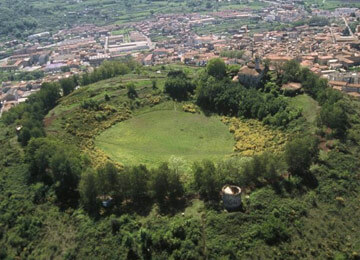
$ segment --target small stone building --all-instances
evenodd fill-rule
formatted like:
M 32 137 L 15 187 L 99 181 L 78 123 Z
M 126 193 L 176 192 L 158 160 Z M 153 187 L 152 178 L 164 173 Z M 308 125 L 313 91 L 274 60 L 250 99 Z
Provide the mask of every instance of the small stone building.
M 233 211 L 238 210 L 240 209 L 242 205 L 241 194 L 241 188 L 237 186 L 227 185 L 225 185 L 222 189 L 222 197 L 225 209 L 229 211 Z
M 301 83 L 289 82 L 291 83 L 284 84 L 281 88 L 281 89 L 287 97 L 288 96 L 294 96 L 303 92 L 302 89 L 302 85 Z
M 258 60 L 256 64 L 252 63 L 247 64 L 249 65 L 244 66 L 239 70 L 238 75 L 238 79 L 241 84 L 247 88 L 249 88 L 253 87 L 257 88 L 261 80 L 262 76 L 262 70 L 259 65 Z

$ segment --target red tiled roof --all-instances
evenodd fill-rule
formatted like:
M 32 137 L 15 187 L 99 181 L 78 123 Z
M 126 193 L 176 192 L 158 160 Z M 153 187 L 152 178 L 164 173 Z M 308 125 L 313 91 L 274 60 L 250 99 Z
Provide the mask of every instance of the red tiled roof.
M 249 68 L 248 66 L 245 66 L 240 69 L 238 74 L 246 75 L 259 76 L 259 73 L 254 69 Z

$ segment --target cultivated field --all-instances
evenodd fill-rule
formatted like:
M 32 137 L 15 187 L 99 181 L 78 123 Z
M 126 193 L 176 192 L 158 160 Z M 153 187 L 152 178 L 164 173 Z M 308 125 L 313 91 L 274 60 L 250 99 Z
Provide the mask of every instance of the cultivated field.
M 164 110 L 151 112 L 139 115 L 129 120 L 120 123 L 103 132 L 96 140 L 96 145 L 106 153 L 114 160 L 124 164 L 145 164 L 154 165 L 168 160 L 172 156 L 176 156 L 181 157 L 188 161 L 193 161 L 205 159 L 217 160 L 225 157 L 231 155 L 234 143 L 234 136 L 228 131 L 228 127 L 220 121 L 219 117 L 209 117 L 199 114 L 193 114 L 172 110 Z

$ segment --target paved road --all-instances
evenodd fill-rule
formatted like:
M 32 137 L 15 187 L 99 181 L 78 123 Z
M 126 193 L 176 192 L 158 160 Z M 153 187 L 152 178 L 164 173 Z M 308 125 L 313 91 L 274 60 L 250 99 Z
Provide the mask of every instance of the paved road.
M 4 103 L 3 105 L 0 109 L 0 118 L 1 118 L 3 111 L 3 109 L 5 105 Z
M 332 28 L 330 26 L 330 30 L 333 41 L 334 45 L 336 43 L 336 39 Z
M 354 37 L 354 35 L 350 27 L 349 26 L 349 25 L 345 17 L 342 17 L 345 23 L 345 24 L 347 27 L 349 31 L 351 36 Z

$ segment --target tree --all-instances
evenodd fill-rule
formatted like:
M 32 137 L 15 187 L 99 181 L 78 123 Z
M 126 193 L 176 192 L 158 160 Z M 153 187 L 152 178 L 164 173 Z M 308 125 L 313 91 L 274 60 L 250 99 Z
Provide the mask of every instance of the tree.
M 132 83 L 131 83 L 127 85 L 127 94 L 130 99 L 134 99 L 138 97 L 137 90 L 136 92 L 135 85 Z
M 327 103 L 322 106 L 319 119 L 320 123 L 323 124 L 332 129 L 335 130 L 335 135 L 342 137 L 345 133 L 347 129 L 348 125 L 348 118 L 342 102 L 336 102 L 335 104 L 331 104 Z
M 148 186 L 149 178 L 149 172 L 145 165 L 138 165 L 140 166 L 135 166 L 128 170 L 127 169 L 128 188 L 128 198 L 129 198 L 136 204 L 140 204 L 146 201 L 146 200 L 149 196 L 149 190 Z
M 311 137 L 304 138 L 297 138 L 290 142 L 286 145 L 284 154 L 286 163 L 287 163 L 288 169 L 291 174 L 303 177 L 307 174 L 309 170 L 312 163 L 317 159 L 319 152 L 318 144 L 317 140 Z
M 343 33 L 342 31 L 343 36 L 350 36 L 350 31 L 348 27 L 346 27 L 343 31 Z
M 168 182 L 167 177 L 168 169 L 162 165 L 156 170 L 152 171 L 151 191 L 152 191 L 153 198 L 162 206 L 165 202 L 166 198 L 168 189 Z
M 194 187 L 196 191 L 204 199 L 208 201 L 217 201 L 219 198 L 220 188 L 221 190 L 221 185 L 216 175 L 216 168 L 213 162 L 207 160 L 200 163 L 194 163 L 193 167 L 194 177 Z
M 116 195 L 119 195 L 118 190 L 118 170 L 115 166 L 115 165 L 109 162 L 108 161 L 105 165 L 97 170 L 97 181 L 98 191 L 100 195 L 107 196 L 116 197 Z
M 77 188 L 79 183 L 81 170 L 80 160 L 75 156 L 64 149 L 58 148 L 56 152 L 53 156 L 50 161 L 50 168 L 52 172 L 52 176 L 55 187 L 55 191 L 57 198 L 63 205 L 68 206 L 72 206 L 76 205 L 79 195 Z
M 166 200 L 169 200 L 170 204 L 175 203 L 178 198 L 183 196 L 184 190 L 178 174 L 173 171 L 169 169 L 168 164 L 164 163 L 157 169 L 152 172 L 151 190 L 154 198 L 157 202 L 161 205 L 165 204 Z
M 28 145 L 29 139 L 30 141 L 31 135 L 30 131 L 27 127 L 23 127 L 23 128 L 20 132 L 18 136 L 18 142 L 20 142 L 23 147 Z
M 224 93 L 227 88 L 228 83 L 226 83 L 224 79 L 224 81 L 219 81 L 212 77 L 209 77 L 205 79 L 201 79 L 198 85 L 197 92 L 197 104 L 201 107 L 208 110 L 216 110 L 216 103 L 218 99 L 216 99 L 220 96 L 224 98 L 222 94 Z M 217 111 L 220 113 L 225 113 L 222 111 Z
M 70 72 L 70 67 L 68 66 L 63 66 L 65 67 L 61 67 L 61 72 L 66 73 L 66 72 Z
M 301 70 L 299 62 L 298 62 L 294 60 L 289 60 L 291 61 L 287 61 L 283 66 L 283 73 L 282 78 L 283 83 L 294 82 L 298 82 L 300 79 L 300 74 Z
M 168 78 L 165 84 L 164 92 L 169 94 L 173 99 L 182 100 L 186 100 L 188 97 L 188 93 L 192 93 L 194 89 L 194 87 L 188 80 L 180 78 L 181 77 L 178 77 L 174 78 Z
M 181 70 L 173 70 L 175 71 L 170 71 L 167 76 L 168 76 L 166 81 L 165 84 L 164 92 L 168 94 L 174 99 L 181 100 L 185 100 L 188 98 L 189 94 L 193 94 L 195 89 L 195 85 L 190 82 L 185 73 Z
M 75 90 L 76 86 L 74 79 L 75 78 L 68 78 L 60 80 L 60 82 L 59 82 L 61 87 L 63 91 L 63 95 L 66 96 L 71 93 L 71 92 Z
M 157 85 L 157 81 L 155 79 L 153 80 L 152 81 L 152 89 L 154 90 L 158 89 Z
M 32 138 L 37 138 L 42 137 L 44 136 L 44 132 L 42 128 L 37 126 L 35 126 L 31 129 L 30 134 Z
M 261 226 L 260 232 L 261 236 L 265 241 L 267 244 L 272 245 L 285 241 L 290 238 L 289 232 L 283 220 L 279 218 L 272 215 L 270 215 L 263 223 Z
M 227 68 L 227 73 L 230 77 L 231 78 L 235 77 L 238 73 L 241 67 L 240 65 L 234 64 L 233 65 L 229 65 Z
M 29 181 L 34 182 L 42 182 L 49 186 L 53 186 L 59 202 L 64 206 L 75 206 L 79 195 L 77 190 L 81 172 L 82 170 L 81 159 L 73 149 L 58 142 L 45 138 L 33 138 L 29 143 L 26 150 L 25 157 L 26 162 L 29 164 Z
M 81 79 L 81 85 L 84 86 L 85 86 L 91 83 L 89 73 L 85 72 L 87 73 L 84 73 Z
M 308 22 L 309 25 L 312 26 L 325 26 L 330 24 L 330 22 L 328 18 L 327 17 L 313 16 Z
M 82 174 L 81 179 L 79 185 L 80 201 L 85 210 L 92 216 L 96 216 L 98 213 L 100 203 L 98 199 L 97 198 L 98 194 L 96 184 L 96 177 L 95 172 L 91 171 L 93 170 L 88 170 Z
M 38 138 L 36 139 L 31 139 L 26 149 L 25 157 L 25 161 L 29 164 L 29 174 L 30 172 L 29 180 L 32 182 L 42 182 L 48 185 L 52 185 L 53 181 L 50 170 L 50 162 L 52 155 L 56 152 L 57 146 L 55 142 L 46 138 Z
M 43 109 L 45 113 L 47 112 L 56 106 L 58 100 L 61 96 L 60 95 L 60 87 L 58 83 L 43 83 L 40 92 L 35 96 L 31 100 L 29 97 L 29 102 L 32 102 L 40 100 L 41 101 L 43 105 Z
M 184 193 L 184 189 L 183 185 L 180 180 L 180 175 L 174 171 L 169 170 L 169 169 L 167 166 L 167 168 L 169 171 L 168 178 L 168 195 L 169 201 L 171 204 L 175 203 L 177 199 L 183 197 Z
M 226 67 L 225 63 L 222 59 L 218 58 L 216 58 L 211 60 L 210 60 L 207 66 L 207 73 L 212 76 L 219 80 L 224 79 L 222 78 L 226 77 Z

